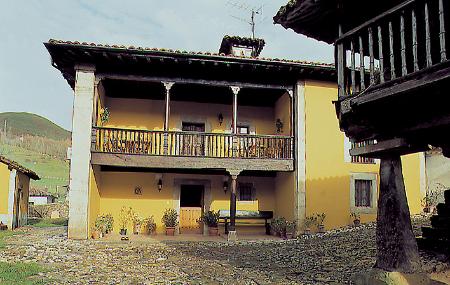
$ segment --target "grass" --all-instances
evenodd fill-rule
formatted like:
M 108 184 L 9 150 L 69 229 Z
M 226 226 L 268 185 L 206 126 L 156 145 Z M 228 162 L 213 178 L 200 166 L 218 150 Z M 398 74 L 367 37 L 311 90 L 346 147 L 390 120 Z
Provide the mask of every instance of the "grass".
M 46 271 L 43 267 L 35 263 L 12 263 L 0 262 L 0 284 L 5 285 L 33 285 L 48 284 L 43 277 L 39 277 L 38 273 Z
M 0 143 L 0 153 L 10 159 L 16 161 L 22 165 L 36 172 L 42 179 L 37 181 L 31 180 L 31 186 L 34 187 L 43 188 L 47 187 L 50 193 L 56 193 L 57 186 L 59 189 L 59 194 L 63 194 L 60 199 L 64 200 L 64 194 L 61 186 L 68 185 L 69 181 L 69 163 L 66 161 L 36 152 L 19 147 L 3 144 Z
M 21 232 L 5 231 L 0 231 L 0 249 L 3 249 L 5 247 L 5 243 L 4 239 L 7 237 L 18 234 Z
M 68 224 L 68 220 L 65 218 L 60 218 L 56 219 L 29 219 L 28 222 L 29 225 L 36 227 L 44 228 L 45 227 L 54 227 L 67 226 Z

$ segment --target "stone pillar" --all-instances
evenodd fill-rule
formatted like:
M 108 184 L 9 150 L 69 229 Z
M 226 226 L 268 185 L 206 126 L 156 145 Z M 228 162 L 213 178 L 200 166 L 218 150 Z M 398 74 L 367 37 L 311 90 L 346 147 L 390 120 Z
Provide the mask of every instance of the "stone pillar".
M 293 98 L 294 103 L 293 112 L 294 148 L 295 174 L 294 199 L 295 207 L 294 218 L 296 222 L 297 230 L 297 235 L 304 226 L 304 222 L 306 214 L 306 115 L 305 106 L 306 102 L 305 97 L 305 85 L 304 81 L 298 81 L 295 87 L 295 90 Z
M 69 214 L 68 237 L 74 239 L 88 239 L 88 231 L 89 182 L 91 151 L 91 144 L 92 121 L 94 96 L 95 66 L 79 65 L 75 66 L 76 72 L 75 90 L 74 94 L 72 132 L 72 154 L 70 164 L 70 179 L 69 202 Z
M 400 156 L 393 156 L 393 157 L 381 159 L 380 172 L 380 189 L 378 205 L 376 237 L 377 249 L 377 259 L 375 267 L 387 271 L 398 271 L 408 273 L 416 270 L 420 267 L 418 250 L 416 241 L 413 233 L 403 178 L 401 160 Z
M 164 146 L 163 144 L 164 150 L 164 154 L 168 154 L 168 136 L 167 132 L 169 131 L 170 108 L 170 91 L 174 83 L 175 82 L 162 82 L 165 88 L 165 109 L 164 128 Z
M 232 87 L 230 87 L 233 93 L 232 115 L 232 133 L 233 135 L 237 134 L 237 114 L 238 110 L 237 105 L 237 96 L 240 90 L 240 87 L 230 86 Z M 237 157 L 238 155 L 238 149 L 237 147 L 238 141 L 236 136 L 233 136 L 233 149 L 232 147 L 233 153 L 233 157 Z
M 228 230 L 228 241 L 235 241 L 237 238 L 235 224 L 236 211 L 236 207 L 237 183 L 237 178 L 241 171 L 239 170 L 229 170 L 228 172 L 230 173 L 231 179 L 230 203 L 230 224 Z

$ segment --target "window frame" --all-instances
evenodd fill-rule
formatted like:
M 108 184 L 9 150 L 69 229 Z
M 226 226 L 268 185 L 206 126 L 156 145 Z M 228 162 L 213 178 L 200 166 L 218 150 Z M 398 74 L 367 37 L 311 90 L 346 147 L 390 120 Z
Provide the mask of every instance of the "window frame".
M 351 212 L 363 214 L 377 214 L 378 187 L 378 173 L 351 173 L 350 178 L 350 208 Z M 356 194 L 355 181 L 358 180 L 371 180 L 371 207 L 364 207 L 356 206 Z

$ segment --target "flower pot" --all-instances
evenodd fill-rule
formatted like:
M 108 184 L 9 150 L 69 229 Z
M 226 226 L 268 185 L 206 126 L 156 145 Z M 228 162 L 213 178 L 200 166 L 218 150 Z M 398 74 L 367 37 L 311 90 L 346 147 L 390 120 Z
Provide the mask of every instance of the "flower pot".
M 353 221 L 354 225 L 355 227 L 356 225 L 356 227 L 360 225 L 360 220 L 358 219 L 356 219 Z
M 208 232 L 210 236 L 218 236 L 218 227 L 208 227 Z
M 93 231 L 92 232 L 92 239 L 99 239 L 100 237 L 100 233 L 101 235 L 100 231 L 96 230 L 95 230 Z
M 311 233 L 311 229 L 309 228 L 305 228 L 304 233 L 304 235 L 310 235 Z
M 120 235 L 124 235 L 122 236 L 127 235 L 127 229 L 120 229 Z
M 175 234 L 175 227 L 166 227 L 166 235 L 169 236 L 174 236 Z
M 319 224 L 321 225 L 318 225 L 318 232 L 321 233 L 325 233 L 325 228 L 323 224 Z

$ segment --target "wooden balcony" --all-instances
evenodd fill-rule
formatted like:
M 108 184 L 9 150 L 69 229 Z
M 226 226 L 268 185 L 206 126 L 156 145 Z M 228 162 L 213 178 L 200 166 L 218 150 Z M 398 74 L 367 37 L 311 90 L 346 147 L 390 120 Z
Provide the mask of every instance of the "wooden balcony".
M 293 170 L 293 138 L 289 136 L 257 135 L 239 135 L 212 133 L 171 131 L 167 132 L 97 127 L 93 127 L 91 151 L 92 151 L 92 164 L 116 166 L 163 168 L 186 168 L 203 169 L 207 168 L 218 169 L 235 168 L 250 170 L 288 171 Z
M 336 56 L 338 76 L 339 99 L 336 106 L 341 128 L 354 141 L 361 141 L 376 139 L 380 141 L 395 138 L 429 138 L 419 143 L 440 144 L 439 139 L 430 126 L 442 131 L 449 127 L 450 114 L 443 106 L 449 103 L 445 91 L 450 85 L 450 63 L 449 59 L 450 29 L 450 3 L 445 0 L 408 0 L 353 29 L 342 33 L 336 42 Z

